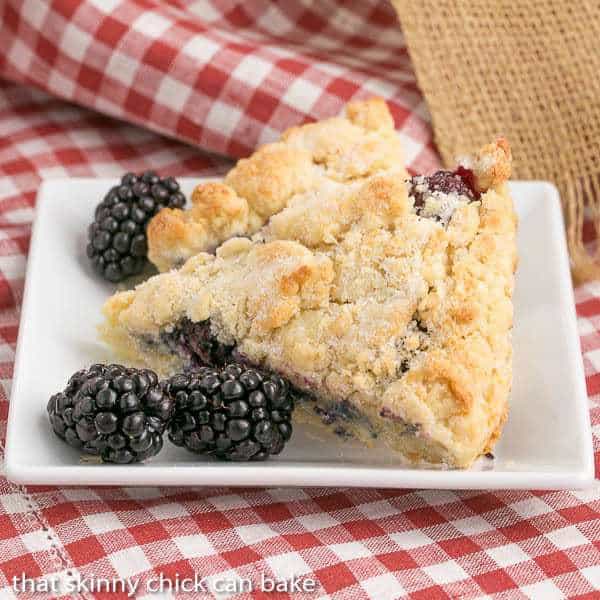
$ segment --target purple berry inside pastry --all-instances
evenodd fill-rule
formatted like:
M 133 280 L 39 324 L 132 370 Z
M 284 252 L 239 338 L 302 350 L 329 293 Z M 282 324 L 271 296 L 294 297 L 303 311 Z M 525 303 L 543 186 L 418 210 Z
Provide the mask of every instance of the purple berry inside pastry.
M 418 175 L 409 180 L 409 194 L 413 199 L 415 210 L 419 216 L 432 219 L 443 224 L 447 225 L 456 209 L 462 205 L 475 201 L 479 196 L 475 190 L 473 173 L 467 169 L 460 167 L 455 171 L 440 170 L 428 176 Z
M 252 364 L 237 349 L 235 345 L 222 344 L 212 332 L 209 320 L 196 323 L 187 318 L 183 318 L 173 327 L 166 331 L 161 332 L 159 344 L 166 346 L 169 350 L 182 358 L 187 368 L 208 367 L 221 367 L 231 362 Z M 310 403 L 312 410 L 324 425 L 332 427 L 334 433 L 339 437 L 346 439 L 354 437 L 353 433 L 347 428 L 347 424 L 352 423 L 359 425 L 369 431 L 370 437 L 376 438 L 379 434 L 368 418 L 349 400 L 319 402 L 314 395 L 292 385 L 293 394 L 297 401 Z M 427 328 L 416 314 L 414 320 L 414 329 L 422 334 L 427 334 Z M 410 370 L 410 358 L 401 361 L 398 373 L 400 377 Z M 417 435 L 420 429 L 419 425 L 407 424 L 403 435 Z M 381 417 L 397 422 L 402 419 L 383 411 Z M 421 346 L 426 345 L 425 337 Z
M 183 359 L 187 367 L 192 369 L 205 366 L 220 367 L 232 362 L 248 363 L 247 359 L 236 350 L 236 346 L 221 343 L 211 331 L 210 320 L 195 323 L 185 317 L 175 326 L 168 331 L 163 331 L 160 335 L 160 344 L 164 344 L 170 351 L 175 353 Z M 313 404 L 314 413 L 320 417 L 322 423 L 326 425 L 336 425 L 333 433 L 345 439 L 353 437 L 352 433 L 337 423 L 342 422 L 358 422 L 369 429 L 371 437 L 377 437 L 376 433 L 366 418 L 347 400 L 327 403 L 327 408 L 323 408 L 317 405 L 315 397 L 311 394 L 301 390 L 297 387 L 291 385 L 293 395 L 296 400 Z
M 463 178 L 455 172 L 440 170 L 429 176 L 417 176 L 411 179 L 411 184 L 419 186 L 415 194 L 414 192 L 415 203 L 415 207 L 423 207 L 425 194 L 428 193 L 439 192 L 443 194 L 455 194 L 461 196 L 465 196 L 473 200 L 475 199 L 472 189 L 468 186 Z
M 462 166 L 463 165 L 459 165 L 454 171 L 455 175 L 459 176 L 471 192 L 474 198 L 478 200 L 481 194 L 477 189 L 477 187 L 475 179 L 475 175 L 472 170 Z
M 174 352 L 179 355 L 188 363 L 190 367 L 203 366 L 217 367 L 239 359 L 235 352 L 235 346 L 220 343 L 211 332 L 209 321 L 193 322 L 189 318 L 184 318 L 170 330 L 161 333 L 161 341 Z

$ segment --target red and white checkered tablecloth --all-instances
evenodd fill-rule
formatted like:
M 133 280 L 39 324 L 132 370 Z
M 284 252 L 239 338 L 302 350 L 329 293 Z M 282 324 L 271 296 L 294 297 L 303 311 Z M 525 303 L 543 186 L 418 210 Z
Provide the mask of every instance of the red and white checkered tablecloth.
M 36 190 L 41 179 L 69 175 L 118 175 L 151 167 L 168 174 L 197 176 L 221 173 L 230 163 L 197 149 L 238 157 L 292 124 L 335 114 L 348 99 L 377 94 L 389 100 L 411 169 L 426 172 L 437 166 L 427 111 L 417 87 L 399 26 L 385 1 L 344 2 L 209 0 L 0 0 L 0 125 L 0 440 L 4 440 L 26 259 Z M 206 586 L 247 578 L 303 576 L 316 579 L 317 591 L 304 596 L 355 600 L 362 598 L 533 598 L 600 598 L 600 486 L 584 492 L 469 492 L 342 489 L 82 488 L 21 487 L 0 478 L 0 600 L 19 596 L 11 587 L 12 576 L 55 577 L 61 581 L 132 577 L 141 582 L 137 597 L 203 597 L 200 593 L 147 596 L 143 585 L 163 572 L 165 578 L 207 577 Z M 600 458 L 600 282 L 576 290 L 597 462 Z M 126 594 L 90 593 L 82 587 L 76 598 L 119 598 Z M 170 140 L 148 130 L 192 143 Z M 41 592 L 28 597 L 49 597 Z

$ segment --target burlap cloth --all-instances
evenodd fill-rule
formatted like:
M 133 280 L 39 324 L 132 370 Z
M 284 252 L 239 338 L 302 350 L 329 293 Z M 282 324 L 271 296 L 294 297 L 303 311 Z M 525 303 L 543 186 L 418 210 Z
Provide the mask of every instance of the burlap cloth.
M 586 231 L 586 240 L 600 233 L 600 1 L 542 0 L 514 1 L 392 0 L 398 14 L 418 80 L 432 115 L 436 142 L 444 162 L 450 164 L 456 156 L 479 146 L 500 134 L 509 139 L 513 152 L 514 176 L 523 179 L 545 179 L 556 183 L 562 197 L 574 277 L 580 281 L 600 277 L 600 245 L 584 247 L 584 216 L 594 231 Z

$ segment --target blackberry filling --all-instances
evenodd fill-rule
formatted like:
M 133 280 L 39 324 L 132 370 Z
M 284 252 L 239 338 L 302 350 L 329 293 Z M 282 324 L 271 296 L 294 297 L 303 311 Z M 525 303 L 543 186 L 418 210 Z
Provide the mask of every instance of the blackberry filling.
M 427 348 L 429 344 L 429 332 L 427 327 L 421 319 L 419 314 L 416 311 L 407 327 L 407 332 L 410 334 L 414 334 L 418 335 L 419 341 L 418 346 L 407 349 L 403 340 L 399 345 L 399 350 L 406 356 L 401 361 L 397 370 L 398 376 L 402 376 L 410 370 L 412 361 L 419 353 Z
M 219 368 L 236 361 L 242 367 L 257 368 L 248 362 L 235 346 L 221 343 L 211 331 L 210 321 L 194 322 L 187 318 L 183 318 L 169 331 L 162 331 L 159 342 L 184 359 L 187 369 L 192 372 L 199 368 L 206 367 Z M 325 406 L 317 404 L 317 399 L 310 393 L 290 385 L 289 394 L 296 402 L 311 405 L 315 414 L 319 416 L 323 424 L 331 427 L 336 435 L 345 439 L 353 437 L 352 433 L 345 428 L 344 423 L 358 423 L 364 425 L 369 431 L 372 438 L 378 437 L 377 431 L 367 416 L 346 399 L 329 403 Z M 427 334 L 427 328 L 416 315 L 414 328 L 423 334 Z M 418 426 L 407 425 L 405 434 L 418 432 Z M 409 370 L 409 360 L 403 360 L 400 368 L 403 373 Z M 410 427 L 417 427 L 413 431 Z
M 476 191 L 474 184 L 474 176 L 471 171 L 460 166 L 456 171 L 439 171 L 429 176 L 418 175 L 409 180 L 409 195 L 413 198 L 415 210 L 418 215 L 433 219 L 446 225 L 450 219 L 454 211 L 460 204 L 473 202 L 478 199 L 479 195 Z
M 372 438 L 377 438 L 378 435 L 369 419 L 347 400 L 329 404 L 325 407 L 317 405 L 312 406 L 314 412 L 320 419 L 323 424 L 332 427 L 335 434 L 344 439 L 348 439 L 354 437 L 352 433 L 345 427 L 345 423 L 360 423 L 369 429 Z M 308 399 L 308 395 L 300 393 L 300 395 Z M 312 397 L 309 398 L 314 401 Z
M 461 178 L 464 184 L 468 187 L 472 194 L 475 200 L 479 199 L 481 195 L 479 191 L 477 191 L 477 187 L 473 171 L 464 167 L 459 165 L 455 170 L 454 173 Z
M 203 366 L 221 366 L 240 358 L 235 351 L 235 345 L 221 344 L 212 333 L 209 321 L 194 322 L 187 318 L 183 318 L 172 330 L 161 332 L 160 341 L 170 349 L 188 362 L 190 367 Z
M 475 200 L 475 195 L 473 189 L 468 185 L 463 177 L 456 172 L 442 170 L 436 172 L 429 176 L 417 176 L 412 178 L 410 182 L 417 182 L 426 186 L 426 189 L 415 194 L 415 206 L 423 206 L 424 194 L 428 193 L 439 192 L 443 194 L 456 194 L 460 196 L 466 196 L 471 200 Z
M 384 406 L 379 413 L 382 418 L 390 419 L 393 422 L 402 424 L 404 428 L 400 435 L 417 435 L 421 430 L 421 425 L 418 423 L 411 423 L 407 422 L 399 416 L 394 413 L 388 408 Z

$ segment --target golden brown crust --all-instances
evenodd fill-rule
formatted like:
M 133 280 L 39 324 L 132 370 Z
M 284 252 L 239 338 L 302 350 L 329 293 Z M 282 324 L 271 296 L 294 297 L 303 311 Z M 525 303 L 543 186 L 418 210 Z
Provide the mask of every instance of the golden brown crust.
M 478 179 L 495 183 L 475 202 L 455 197 L 446 223 L 417 213 L 405 181 L 392 174 L 383 174 L 358 183 L 325 182 L 321 188 L 296 195 L 253 240 L 235 238 L 222 245 L 214 256 L 202 253 L 189 260 L 182 269 L 154 277 L 131 292 L 116 295 L 106 304 L 107 334 L 115 346 L 170 370 L 173 366 L 169 350 L 162 359 L 157 345 L 145 347 L 144 336 L 157 337 L 184 316 L 194 321 L 210 320 L 213 332 L 222 343 L 233 344 L 249 361 L 274 369 L 327 402 L 344 400 L 357 408 L 376 433 L 413 462 L 428 461 L 463 468 L 492 446 L 506 417 L 511 380 L 511 344 L 513 275 L 516 261 L 516 219 L 505 181 L 507 150 L 497 144 L 477 155 L 471 165 L 481 165 L 490 154 L 490 172 L 477 171 Z M 411 435 L 405 435 L 406 424 L 412 424 Z
M 232 188 L 222 182 L 209 182 L 197 186 L 192 195 L 192 205 L 189 210 L 171 209 L 167 208 L 162 210 L 150 221 L 147 231 L 149 242 L 149 257 L 159 270 L 164 271 L 181 264 L 188 257 L 204 251 L 213 251 L 222 241 L 238 235 L 242 235 L 252 228 L 258 228 L 259 218 L 252 214 L 245 199 L 237 195 Z
M 263 146 L 247 159 L 241 159 L 221 183 L 200 184 L 194 191 L 191 210 L 178 210 L 164 209 L 151 222 L 148 228 L 149 259 L 162 271 L 178 266 L 191 256 L 202 251 L 212 252 L 220 243 L 236 235 L 251 235 L 263 226 L 271 216 L 278 213 L 300 194 L 320 189 L 328 182 L 335 183 L 361 182 L 370 177 L 395 170 L 401 175 L 405 175 L 399 139 L 386 103 L 379 98 L 348 104 L 345 115 L 289 129 L 282 136 L 280 141 Z
M 479 150 L 474 156 L 458 160 L 460 164 L 472 170 L 475 176 L 475 180 L 477 191 L 484 192 L 492 188 L 499 186 L 510 178 L 512 156 L 509 143 L 505 138 L 498 138 L 495 142 L 488 144 Z
M 394 122 L 386 103 L 382 98 L 373 98 L 367 102 L 361 101 L 357 101 L 349 103 L 346 108 L 346 113 L 349 120 L 354 124 L 368 131 L 374 131 L 380 129 L 394 129 Z
M 313 162 L 311 154 L 303 148 L 294 148 L 279 141 L 262 147 L 249 158 L 239 160 L 237 164 L 225 177 L 225 183 L 240 196 L 246 200 L 249 209 L 265 219 L 282 209 L 293 195 L 306 189 L 314 184 Z

